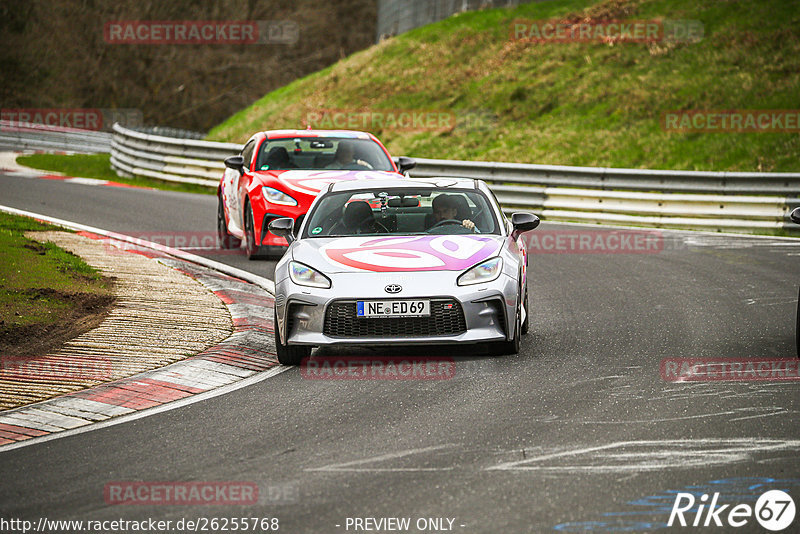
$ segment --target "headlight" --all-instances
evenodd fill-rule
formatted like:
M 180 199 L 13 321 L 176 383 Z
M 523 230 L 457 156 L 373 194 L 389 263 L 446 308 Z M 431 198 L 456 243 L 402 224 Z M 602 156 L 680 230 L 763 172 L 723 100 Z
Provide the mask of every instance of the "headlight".
M 502 270 L 503 261 L 501 257 L 495 257 L 479 264 L 469 269 L 459 276 L 456 283 L 460 286 L 470 285 L 493 281 L 498 278 Z
M 274 188 L 263 185 L 262 190 L 263 195 L 268 202 L 275 204 L 294 206 L 298 205 L 298 202 L 290 196 Z
M 294 261 L 290 261 L 288 266 L 290 279 L 297 285 L 322 288 L 331 288 L 331 281 L 325 276 L 310 267 Z

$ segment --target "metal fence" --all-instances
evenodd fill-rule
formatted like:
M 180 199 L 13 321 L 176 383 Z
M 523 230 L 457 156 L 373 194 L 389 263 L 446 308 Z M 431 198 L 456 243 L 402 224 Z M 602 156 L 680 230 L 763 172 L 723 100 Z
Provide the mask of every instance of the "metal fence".
M 580 167 L 429 159 L 417 158 L 417 167 L 409 173 L 415 177 L 469 177 L 482 179 L 488 183 L 506 210 L 525 209 L 533 211 L 545 219 L 654 227 L 749 232 L 797 232 L 800 228 L 788 221 L 789 211 L 800 204 L 800 173 L 760 173 L 704 172 Z M 112 166 L 119 173 L 216 187 L 224 169 L 223 158 L 239 153 L 242 145 L 175 138 L 147 134 L 115 125 L 111 153 Z
M 219 143 L 149 134 L 125 128 L 116 123 L 113 128 L 114 133 L 111 145 L 111 166 L 121 176 L 141 176 L 170 181 L 203 185 L 214 187 L 218 184 L 224 168 L 223 160 L 227 157 L 238 153 L 241 149 L 241 145 L 229 143 Z
M 64 128 L 35 124 L 22 124 L 12 121 L 1 120 L 0 125 L 0 148 L 12 150 L 32 150 L 59 151 L 83 153 L 109 153 L 111 146 L 112 134 L 108 132 L 94 131 Z
M 376 35 L 376 42 L 384 38 L 400 34 L 420 26 L 426 25 L 443 19 L 457 13 L 490 7 L 498 7 L 515 6 L 522 2 L 518 0 L 379 0 Z

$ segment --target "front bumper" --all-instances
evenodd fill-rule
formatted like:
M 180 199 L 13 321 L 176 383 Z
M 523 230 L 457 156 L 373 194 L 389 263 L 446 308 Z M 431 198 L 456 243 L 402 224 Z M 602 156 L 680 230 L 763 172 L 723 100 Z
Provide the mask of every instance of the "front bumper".
M 325 346 L 332 345 L 406 345 L 467 343 L 467 344 L 506 340 L 514 333 L 508 331 L 507 325 L 513 325 L 518 295 L 517 282 L 504 274 L 493 282 L 472 286 L 460 287 L 454 282 L 459 272 L 442 271 L 421 273 L 351 273 L 334 275 L 331 290 L 297 286 L 288 277 L 276 282 L 276 312 L 279 332 L 284 343 L 295 345 Z M 461 332 L 440 335 L 436 334 L 414 335 L 407 331 L 402 335 L 326 335 L 326 317 L 335 303 L 350 303 L 364 299 L 428 299 L 432 302 L 457 302 L 463 312 L 465 327 Z M 402 283 L 404 290 L 399 294 L 391 295 L 383 291 L 387 284 Z M 354 319 L 360 321 L 397 321 L 394 319 Z

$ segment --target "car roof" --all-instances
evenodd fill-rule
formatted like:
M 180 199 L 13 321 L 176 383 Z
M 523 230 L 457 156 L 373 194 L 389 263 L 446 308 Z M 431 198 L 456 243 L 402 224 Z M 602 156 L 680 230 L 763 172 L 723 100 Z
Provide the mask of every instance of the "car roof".
M 444 177 L 412 178 L 380 178 L 365 180 L 351 180 L 335 182 L 330 185 L 328 191 L 333 192 L 353 191 L 364 190 L 404 188 L 410 187 L 438 189 L 440 188 L 467 189 L 476 189 L 479 181 L 471 178 Z
M 274 130 L 261 132 L 269 139 L 275 139 L 301 137 L 324 137 L 354 139 L 374 139 L 374 136 L 366 132 L 347 130 L 318 130 L 308 129 L 304 130 L 294 129 L 288 129 L 284 130 Z

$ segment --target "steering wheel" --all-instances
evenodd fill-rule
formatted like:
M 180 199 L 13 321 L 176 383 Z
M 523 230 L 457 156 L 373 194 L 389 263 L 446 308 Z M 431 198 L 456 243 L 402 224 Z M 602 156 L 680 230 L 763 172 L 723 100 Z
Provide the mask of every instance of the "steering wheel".
M 456 224 L 468 230 L 472 233 L 476 233 L 480 234 L 481 232 L 476 225 L 471 229 L 463 226 L 463 221 L 455 219 L 447 219 L 437 223 L 428 230 L 429 232 L 440 226 L 451 224 Z
M 462 225 L 462 221 L 455 219 L 445 219 L 433 225 L 430 229 L 431 230 L 432 230 L 440 226 L 442 226 L 448 224 L 456 224 L 460 226 Z

